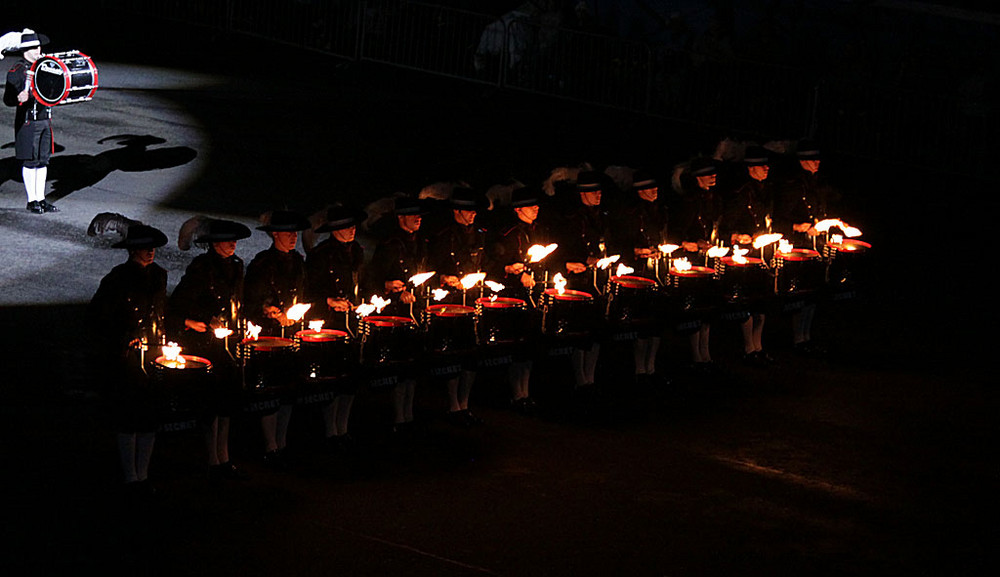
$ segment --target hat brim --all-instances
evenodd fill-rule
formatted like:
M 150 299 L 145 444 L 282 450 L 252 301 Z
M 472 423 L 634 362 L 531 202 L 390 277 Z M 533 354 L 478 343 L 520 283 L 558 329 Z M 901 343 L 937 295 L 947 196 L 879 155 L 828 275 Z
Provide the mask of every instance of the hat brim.
M 325 222 L 313 231 L 317 233 L 323 233 L 346 229 L 352 227 L 356 227 L 367 219 L 367 212 L 360 211 L 346 217 Z
M 196 238 L 194 242 L 200 244 L 219 242 L 236 241 L 248 238 L 252 235 L 252 231 L 247 226 L 240 223 L 232 222 L 227 221 L 225 225 L 221 225 L 224 229 L 209 232 Z
M 145 249 L 158 248 L 167 244 L 168 240 L 165 234 L 153 227 L 148 230 L 144 230 L 141 234 L 130 236 L 127 235 L 126 238 L 112 245 L 112 248 L 137 249 Z

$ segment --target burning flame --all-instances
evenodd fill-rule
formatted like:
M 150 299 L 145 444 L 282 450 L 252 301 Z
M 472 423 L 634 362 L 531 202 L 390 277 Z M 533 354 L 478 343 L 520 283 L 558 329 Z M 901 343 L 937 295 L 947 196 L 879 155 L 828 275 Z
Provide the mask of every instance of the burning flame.
M 477 284 L 485 279 L 486 274 L 481 272 L 466 275 L 459 281 L 462 287 L 467 290 L 473 288 Z
M 784 236 L 780 233 L 772 233 L 770 234 L 764 234 L 759 236 L 754 239 L 753 244 L 753 249 L 760 249 L 764 247 L 779 241 Z
M 855 227 L 849 226 L 844 223 L 846 225 L 842 229 L 844 235 L 850 238 L 861 236 L 862 232 L 861 230 Z
M 567 281 L 561 273 L 556 273 L 553 278 L 553 287 L 557 290 L 558 294 L 562 294 L 565 292 L 565 288 Z
M 673 244 L 662 244 L 658 246 L 659 251 L 665 255 L 670 255 L 681 246 Z
M 620 259 L 620 255 L 615 255 L 610 257 L 604 258 L 598 260 L 595 266 L 600 269 L 603 270 L 607 269 L 610 265 L 616 262 Z
M 314 320 L 308 322 L 308 328 L 312 331 L 317 332 L 321 331 L 324 324 L 324 321 L 320 319 Z
M 794 248 L 792 243 L 786 239 L 782 239 L 779 241 L 778 252 L 785 254 L 791 253 Z
M 392 302 L 390 299 L 384 299 L 377 295 L 373 295 L 370 300 L 370 303 L 364 303 L 356 307 L 355 311 L 359 316 L 364 317 L 374 312 L 380 312 L 386 306 Z
M 225 327 L 221 327 L 214 329 L 214 336 L 219 339 L 223 339 L 233 334 L 233 331 Z
M 498 295 L 494 294 L 489 297 L 489 299 L 492 303 L 498 299 Z
M 720 258 L 726 256 L 729 251 L 729 247 L 719 246 L 715 246 L 708 249 L 707 256 L 711 258 Z
M 616 276 L 624 276 L 634 272 L 634 269 L 623 264 L 619 264 L 616 270 Z
M 841 244 L 843 241 L 843 235 L 833 234 L 830 239 L 833 244 Z
M 738 244 L 733 246 L 733 253 L 732 260 L 736 263 L 741 264 L 745 264 L 750 261 L 744 256 L 749 252 L 749 249 L 742 249 Z
M 409 280 L 412 284 L 415 287 L 419 286 L 436 274 L 436 271 L 430 271 L 432 272 L 420 273 L 412 276 Z
M 245 337 L 253 340 L 257 340 L 262 329 L 263 328 L 249 321 L 248 320 L 247 327 L 245 334 Z
M 504 290 L 505 285 L 492 281 L 487 280 L 483 283 L 494 292 L 499 292 Z
M 675 270 L 680 271 L 684 271 L 691 270 L 692 265 L 686 256 L 673 261 L 673 266 Z
M 162 346 L 162 353 L 165 359 L 169 361 L 173 361 L 180 365 L 184 365 L 185 359 L 180 355 L 182 348 L 175 342 L 168 342 L 167 344 Z
M 450 292 L 441 288 L 432 290 L 433 301 L 440 301 L 446 297 Z
M 291 306 L 286 313 L 286 318 L 293 321 L 301 321 L 307 311 L 311 308 L 311 304 L 299 303 Z
M 835 227 L 839 228 L 843 231 L 844 235 L 850 238 L 856 237 L 862 234 L 861 230 L 855 227 L 850 226 L 849 224 L 838 219 L 824 219 L 815 224 L 813 228 L 820 232 L 828 232 L 830 228 Z
M 559 245 L 553 243 L 546 246 L 540 245 L 533 245 L 527 249 L 527 255 L 529 258 L 529 262 L 536 263 L 542 260 L 557 249 Z

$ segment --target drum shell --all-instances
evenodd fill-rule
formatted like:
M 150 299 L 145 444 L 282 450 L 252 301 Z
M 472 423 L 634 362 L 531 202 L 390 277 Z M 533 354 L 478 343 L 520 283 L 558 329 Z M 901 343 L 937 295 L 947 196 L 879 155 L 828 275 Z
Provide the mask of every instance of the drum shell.
M 808 249 L 794 249 L 789 253 L 777 253 L 775 258 L 776 270 L 776 292 L 781 295 L 804 295 L 816 292 L 823 288 L 826 275 L 825 265 L 818 252 Z
M 481 298 L 476 300 L 477 320 L 477 330 L 479 343 L 486 347 L 523 342 L 527 339 L 529 328 L 529 316 L 526 302 L 520 299 L 510 298 L 498 298 L 494 300 L 487 298 Z
M 595 330 L 597 311 L 593 296 L 585 292 L 573 290 L 567 290 L 561 293 L 554 289 L 546 289 L 542 295 L 542 333 L 551 337 L 576 337 L 589 335 Z
M 248 393 L 265 395 L 282 394 L 294 386 L 298 374 L 296 350 L 294 340 L 280 337 L 261 337 L 257 339 L 244 339 L 237 348 L 238 353 L 244 364 L 244 388 Z
M 428 306 L 423 315 L 427 344 L 430 351 L 436 353 L 450 353 L 467 352 L 474 349 L 477 344 L 476 321 L 476 308 L 461 305 L 437 304 Z
M 872 247 L 869 243 L 852 239 L 848 239 L 839 244 L 827 243 L 824 247 L 823 253 L 827 263 L 827 279 L 832 287 L 851 287 L 868 282 L 872 274 L 868 250 Z
M 171 417 L 194 416 L 207 406 L 210 392 L 213 385 L 213 365 L 208 359 L 191 355 L 179 355 L 186 360 L 184 366 L 177 365 L 160 356 L 151 363 L 151 379 L 159 405 L 165 416 Z
M 694 312 L 718 306 L 720 298 L 718 282 L 714 270 L 706 267 L 696 266 L 688 270 L 682 271 L 672 268 L 669 272 L 669 293 L 675 308 L 684 313 Z
M 659 291 L 657 283 L 651 279 L 635 276 L 613 276 L 609 281 L 606 293 L 606 301 L 605 314 L 608 321 L 619 323 L 647 322 L 655 316 L 657 296 Z
M 34 73 L 33 94 L 37 102 L 48 107 L 91 100 L 98 86 L 98 73 L 96 67 L 88 56 L 77 51 L 65 52 L 43 55 L 31 66 Z
M 413 320 L 405 317 L 392 317 L 370 316 L 361 320 L 361 364 L 372 366 L 415 361 L 419 354 L 419 339 L 416 325 Z
M 343 331 L 328 329 L 299 331 L 295 334 L 294 339 L 297 351 L 299 370 L 304 381 L 311 382 L 320 382 L 341 377 L 349 373 L 353 367 L 354 351 L 353 344 L 349 334 Z
M 726 303 L 743 303 L 761 300 L 773 294 L 773 285 L 772 280 L 762 260 L 758 258 L 748 258 L 746 263 L 738 263 L 727 257 L 716 259 L 715 268 L 721 296 Z

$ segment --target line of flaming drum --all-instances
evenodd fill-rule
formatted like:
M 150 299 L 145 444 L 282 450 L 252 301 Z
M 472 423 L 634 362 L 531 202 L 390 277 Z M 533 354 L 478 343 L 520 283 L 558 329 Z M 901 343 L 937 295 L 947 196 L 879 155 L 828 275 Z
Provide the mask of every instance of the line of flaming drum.
M 814 226 L 824 236 L 823 255 L 814 249 L 796 248 L 779 233 L 758 235 L 751 244 L 760 257 L 750 257 L 751 248 L 715 246 L 706 251 L 705 266 L 694 266 L 687 257 L 671 258 L 678 245 L 664 244 L 658 247 L 669 271 L 670 287 L 684 295 L 686 278 L 696 280 L 688 288 L 702 291 L 705 283 L 723 279 L 727 271 L 766 272 L 765 248 L 773 249 L 774 284 L 773 293 L 795 293 L 797 286 L 780 287 L 778 280 L 783 268 L 795 263 L 803 267 L 800 272 L 821 284 L 829 281 L 829 264 L 843 254 L 862 254 L 872 246 L 859 238 L 861 231 L 838 219 L 825 219 Z M 424 329 L 431 333 L 432 323 L 442 323 L 435 335 L 431 335 L 431 346 L 435 352 L 467 351 L 479 344 L 486 346 L 518 341 L 524 324 L 484 318 L 492 311 L 503 314 L 522 314 L 529 304 L 519 299 L 497 297 L 504 285 L 486 279 L 486 274 L 480 272 L 464 276 L 460 281 L 463 294 L 462 305 L 430 303 L 443 300 L 450 292 L 439 288 L 424 293 L 428 303 L 424 316 Z M 258 382 L 246 384 L 248 389 L 267 387 L 267 356 L 274 354 L 284 357 L 314 346 L 321 359 L 324 346 L 332 346 L 336 369 L 332 371 L 319 362 L 305 368 L 307 381 L 342 374 L 343 365 L 350 363 L 344 348 L 352 337 L 349 322 L 345 324 L 348 332 L 323 328 L 323 320 L 302 321 L 312 304 L 294 303 L 286 312 L 286 318 L 301 325 L 293 339 L 282 337 L 259 337 L 262 328 L 248 321 L 237 355 L 245 370 L 250 363 L 257 363 Z M 356 314 L 361 328 L 361 365 L 369 367 L 414 359 L 391 349 L 399 334 L 410 335 L 415 341 L 420 325 L 410 304 L 410 317 L 376 316 L 392 301 L 373 294 L 370 300 L 344 314 Z M 555 336 L 571 334 L 579 313 L 592 309 L 571 308 L 547 321 L 543 316 L 561 301 L 591 306 L 594 296 L 586 292 L 566 289 L 566 280 L 559 272 L 552 277 L 552 288 L 543 289 L 542 333 Z M 644 299 L 659 287 L 657 280 L 629 275 L 635 270 L 620 263 L 608 280 L 608 289 L 602 293 L 598 286 L 598 274 L 617 262 L 620 254 L 597 261 L 593 268 L 595 293 L 606 297 L 609 318 L 612 300 L 625 298 L 628 290 L 633 291 L 631 303 L 641 306 L 647 303 Z M 157 370 L 209 373 L 213 364 L 208 359 L 183 353 L 178 343 L 170 342 L 162 346 L 161 354 L 153 363 Z M 556 244 L 531 246 L 527 252 L 527 265 L 539 263 L 557 248 Z M 408 280 L 415 291 L 437 273 L 433 271 L 415 275 Z M 214 328 L 214 336 L 225 341 L 225 350 L 230 351 L 228 340 L 234 331 L 226 327 Z M 479 287 L 474 307 L 466 306 L 466 293 Z M 658 257 L 649 261 L 656 279 L 660 279 Z M 830 234 L 832 228 L 839 228 L 843 234 Z M 543 286 L 548 286 L 549 278 L 546 270 Z M 715 268 L 708 267 L 709 259 L 714 259 Z M 286 370 L 290 364 L 275 363 Z M 803 281 L 804 289 L 810 288 L 809 281 Z M 531 308 L 537 307 L 530 294 Z M 494 294 L 485 297 L 486 288 Z

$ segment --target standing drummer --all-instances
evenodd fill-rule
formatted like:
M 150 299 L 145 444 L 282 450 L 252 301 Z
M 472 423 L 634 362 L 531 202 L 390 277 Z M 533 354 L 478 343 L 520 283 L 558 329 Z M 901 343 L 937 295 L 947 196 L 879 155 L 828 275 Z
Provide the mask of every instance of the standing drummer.
M 496 233 L 487 243 L 487 265 L 488 277 L 499 281 L 505 288 L 498 294 L 503 297 L 518 299 L 528 303 L 534 303 L 535 273 L 542 273 L 544 265 L 537 263 L 528 268 L 528 249 L 535 245 L 547 245 L 551 239 L 548 229 L 539 223 L 541 191 L 531 186 L 517 188 L 512 192 L 510 205 L 513 213 L 507 222 L 496 228 Z M 530 378 L 533 365 L 531 348 L 534 341 L 532 333 L 526 333 L 524 346 L 509 367 L 508 375 L 512 396 L 512 406 L 515 410 L 529 414 L 537 410 L 537 404 L 530 394 Z
M 459 280 L 466 275 L 481 272 L 483 263 L 486 231 L 476 223 L 477 216 L 486 206 L 486 198 L 474 189 L 466 187 L 455 187 L 449 200 L 452 218 L 431 240 L 429 250 L 430 269 L 436 271 L 442 288 L 457 296 L 463 289 Z M 465 362 L 460 374 L 448 379 L 447 385 L 449 400 L 449 420 L 463 426 L 481 425 L 483 421 L 471 412 L 468 407 L 471 390 L 476 377 L 475 366 L 470 362 Z
M 45 199 L 47 168 L 54 146 L 51 123 L 51 108 L 40 104 L 31 92 L 32 65 L 43 55 L 41 47 L 49 42 L 48 37 L 25 28 L 21 33 L 11 32 L 0 37 L 0 60 L 5 53 L 20 53 L 21 58 L 7 73 L 3 104 L 16 108 L 14 126 L 16 159 L 22 163 L 22 177 L 27 197 L 27 211 L 34 213 L 58 212 L 57 207 Z
M 341 205 L 327 210 L 326 222 L 315 229 L 316 234 L 330 233 L 329 237 L 307 252 L 305 263 L 306 282 L 305 287 L 305 299 L 314 305 L 309 312 L 312 318 L 324 320 L 324 327 L 353 332 L 350 322 L 354 308 L 362 302 L 359 292 L 359 280 L 364 260 L 364 249 L 356 239 L 357 226 L 368 217 L 364 211 Z M 354 447 L 354 442 L 348 430 L 350 416 L 357 388 L 356 375 L 347 375 L 336 383 L 337 394 L 332 401 L 323 407 L 326 440 L 338 450 L 350 452 Z
M 394 210 L 396 225 L 377 245 L 367 272 L 366 285 L 369 291 L 391 301 L 384 313 L 397 316 L 409 317 L 417 299 L 407 283 L 413 275 L 428 272 L 428 241 L 421 232 L 423 217 L 429 213 L 428 205 L 420 200 L 408 196 L 395 199 Z M 415 375 L 405 375 L 393 389 L 394 432 L 405 434 L 412 431 L 414 398 L 416 382 Z
M 743 161 L 747 177 L 736 189 L 724 195 L 724 213 L 720 223 L 720 236 L 725 242 L 749 249 L 758 235 L 768 233 L 772 214 L 773 192 L 772 182 L 768 177 L 770 173 L 769 152 L 761 146 L 751 145 L 746 148 Z M 744 348 L 743 361 L 752 366 L 766 366 L 773 363 L 773 358 L 763 349 L 762 340 L 765 317 L 764 303 L 762 299 L 754 299 L 750 304 L 749 316 L 740 324 Z
M 673 254 L 678 258 L 685 257 L 694 264 L 705 257 L 707 250 L 719 242 L 719 226 L 723 213 L 722 198 L 715 192 L 718 170 L 715 159 L 698 157 L 680 175 L 680 206 L 671 213 L 673 220 L 671 224 L 672 234 L 681 239 L 681 249 Z M 698 327 L 690 329 L 689 342 L 695 369 L 711 369 L 715 367 L 710 352 L 710 338 L 711 318 L 706 314 L 695 320 Z
M 128 227 L 125 238 L 112 247 L 128 249 L 128 260 L 112 269 L 102 280 L 89 305 L 86 322 L 91 331 L 97 365 L 109 401 L 112 423 L 117 434 L 118 453 L 126 487 L 137 496 L 153 492 L 148 482 L 148 473 L 157 430 L 160 424 L 159 409 L 150 379 L 146 352 L 160 346 L 166 300 L 167 271 L 153 262 L 157 249 L 167 243 L 167 237 L 156 228 L 138 223 Z
M 182 226 L 178 241 L 181 250 L 187 250 L 192 243 L 207 247 L 206 251 L 193 259 L 168 301 L 167 316 L 168 334 L 185 349 L 209 359 L 212 364 L 212 390 L 206 392 L 204 413 L 201 419 L 204 430 L 209 479 L 240 479 L 246 477 L 229 459 L 229 435 L 231 418 L 237 409 L 241 390 L 241 374 L 231 351 L 227 349 L 228 340 L 215 335 L 215 329 L 226 329 L 238 335 L 238 317 L 243 294 L 244 262 L 236 253 L 237 241 L 251 237 L 251 230 L 241 223 L 198 216 L 191 219 Z
M 296 250 L 299 232 L 311 228 L 308 219 L 299 212 L 283 210 L 264 214 L 261 219 L 263 224 L 256 229 L 266 232 L 272 238 L 272 245 L 256 255 L 247 268 L 244 289 L 244 314 L 247 321 L 261 327 L 261 336 L 281 336 L 284 328 L 296 323 L 285 315 L 291 306 L 302 300 L 305 280 L 304 256 Z M 262 431 L 264 438 L 265 462 L 272 466 L 280 467 L 284 465 L 288 429 L 293 406 L 290 396 L 282 395 L 278 409 L 261 416 Z
M 667 242 L 668 216 L 666 204 L 660 198 L 658 182 L 644 171 L 636 171 L 631 188 L 631 197 L 611 218 L 617 224 L 611 231 L 611 254 L 621 254 L 621 262 L 634 270 L 634 274 L 658 281 L 656 268 L 648 264 L 662 255 L 658 247 Z M 633 346 L 634 366 L 637 385 L 659 377 L 655 366 L 661 340 L 662 328 L 658 322 L 650 322 L 641 327 Z M 652 317 L 656 317 L 658 302 L 645 303 L 653 312 Z

